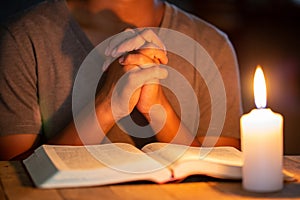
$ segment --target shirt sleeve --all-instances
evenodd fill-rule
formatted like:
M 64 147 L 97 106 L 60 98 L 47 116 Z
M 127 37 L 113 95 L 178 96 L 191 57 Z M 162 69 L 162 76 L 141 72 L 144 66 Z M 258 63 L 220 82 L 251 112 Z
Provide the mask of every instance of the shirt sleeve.
M 208 70 L 205 82 L 203 77 L 198 77 L 200 84 L 199 89 L 195 88 L 198 96 L 200 111 L 200 119 L 198 132 L 197 136 L 217 136 L 230 137 L 240 139 L 240 134 L 239 119 L 240 119 L 242 112 L 240 88 L 239 72 L 236 58 L 234 50 L 230 42 L 225 38 L 216 45 L 212 59 L 216 63 L 217 70 Z M 220 77 L 223 85 L 215 84 L 220 82 Z M 224 88 L 225 96 L 223 95 L 223 90 Z M 213 90 L 214 95 L 210 94 Z M 219 95 L 218 92 L 222 92 Z
M 41 116 L 39 110 L 37 86 L 37 80 L 36 65 L 34 55 L 34 49 L 30 39 L 22 29 L 21 27 L 10 29 L 1 25 L 0 32 L 0 135 L 31 133 L 39 134 L 41 127 Z
M 220 71 L 224 82 L 226 94 L 226 115 L 225 122 L 222 134 L 229 137 L 240 138 L 240 125 L 239 121 L 242 114 L 242 104 L 241 95 L 240 80 L 240 76 L 238 64 L 235 52 L 231 42 L 227 39 L 225 44 L 220 54 L 223 58 L 223 61 L 220 66 Z
M 204 26 L 202 22 L 196 30 L 201 30 L 197 39 L 211 57 L 217 68 L 217 72 L 214 70 L 208 70 L 207 76 L 205 78 L 207 83 L 201 82 L 198 94 L 200 109 L 200 123 L 198 131 L 198 136 L 219 136 L 236 138 L 240 138 L 240 125 L 239 121 L 242 113 L 241 90 L 240 85 L 239 70 L 235 50 L 226 34 L 220 31 L 216 28 L 210 25 Z M 214 99 L 211 98 L 210 89 L 215 91 L 214 86 L 218 88 L 225 86 L 224 87 L 225 96 L 221 95 L 216 95 Z M 218 77 L 220 77 L 224 85 L 215 85 L 219 79 Z M 214 105 L 217 105 L 214 111 L 212 107 L 212 101 L 214 101 Z M 217 120 L 212 123 L 213 118 L 215 119 L 217 115 Z M 204 38 L 211 38 L 208 40 L 202 38 Z M 225 114 L 223 111 L 225 108 Z

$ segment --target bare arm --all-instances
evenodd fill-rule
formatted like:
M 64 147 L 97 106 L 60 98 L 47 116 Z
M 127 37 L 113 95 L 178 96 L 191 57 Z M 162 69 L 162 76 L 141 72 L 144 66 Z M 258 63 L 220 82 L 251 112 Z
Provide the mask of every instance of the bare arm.
M 0 160 L 9 160 L 14 158 L 19 155 L 24 154 L 24 155 L 16 159 L 21 159 L 26 156 L 26 155 L 31 153 L 31 151 L 35 145 L 33 144 L 37 143 L 38 139 L 39 139 L 37 134 L 14 134 L 10 135 L 2 136 L 0 138 Z
M 156 139 L 157 137 L 158 141 L 169 143 L 181 144 L 195 146 L 200 146 L 201 144 L 190 132 L 182 122 L 168 101 L 164 96 L 163 103 L 160 105 L 164 108 L 165 112 L 165 123 L 162 129 L 156 134 Z M 160 113 L 155 114 L 152 114 L 152 118 L 150 118 L 149 114 L 144 113 L 145 117 L 151 122 L 151 120 L 155 130 L 155 125 L 159 119 L 160 121 L 162 116 Z
M 0 160 L 23 159 L 30 155 L 37 145 L 41 144 L 39 136 L 37 133 L 29 133 L 23 134 L 17 133 L 19 134 L 12 134 L 0 137 Z M 98 134 L 94 134 L 91 132 L 87 132 L 84 138 L 79 137 L 74 122 L 71 122 L 64 130 L 53 138 L 46 142 L 52 144 L 58 144 L 79 145 L 83 145 L 83 138 L 85 143 L 93 144 L 100 143 L 102 139 Z M 98 119 L 105 133 L 110 129 L 114 122 L 110 114 L 106 111 L 108 107 L 103 104 L 97 106 L 98 110 L 98 113 L 102 113 L 106 113 L 106 115 L 101 115 L 99 114 Z

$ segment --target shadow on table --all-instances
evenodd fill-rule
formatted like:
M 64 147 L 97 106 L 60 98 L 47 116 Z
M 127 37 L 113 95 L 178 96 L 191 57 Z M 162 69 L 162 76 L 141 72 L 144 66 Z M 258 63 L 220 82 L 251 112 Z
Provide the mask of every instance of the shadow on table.
M 22 162 L 17 162 L 19 161 L 13 162 L 15 161 L 11 162 L 11 164 L 13 167 L 15 171 L 15 173 L 20 182 L 22 186 L 29 187 L 34 187 L 33 181 L 31 180 L 30 176 L 25 168 L 25 167 Z
M 214 182 L 210 184 L 215 190 L 217 190 L 222 193 L 227 194 L 232 194 L 236 196 L 247 197 L 255 197 L 260 198 L 264 197 L 273 198 L 299 198 L 300 196 L 300 183 L 298 182 L 288 182 L 284 184 L 284 186 L 283 190 L 277 192 L 263 193 L 258 193 L 247 191 L 242 188 L 242 184 L 233 184 L 221 182 Z
M 191 176 L 184 178 L 186 179 L 178 180 L 173 180 L 175 181 L 165 183 L 165 184 L 180 183 L 185 183 L 202 182 L 224 182 L 222 183 L 231 182 L 229 183 L 242 182 L 239 180 L 228 180 L 215 178 L 203 175 L 191 175 Z M 147 184 L 156 184 L 157 186 L 157 183 L 150 181 L 144 180 L 140 180 L 142 181 L 134 181 L 121 183 L 113 184 L 116 185 L 130 185 Z

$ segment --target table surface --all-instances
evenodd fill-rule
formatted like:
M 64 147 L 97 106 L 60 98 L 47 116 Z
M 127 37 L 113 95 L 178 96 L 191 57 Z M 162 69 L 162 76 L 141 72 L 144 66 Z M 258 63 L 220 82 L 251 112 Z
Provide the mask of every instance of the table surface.
M 204 177 L 198 177 L 190 178 L 190 180 L 180 183 L 176 183 L 158 184 L 145 182 L 121 184 L 105 186 L 79 188 L 57 189 L 39 189 L 34 187 L 32 182 L 23 166 L 21 162 L 17 161 L 0 161 L 0 199 L 27 199 L 31 200 L 40 199 L 60 200 L 93 199 L 101 200 L 102 199 L 107 199 L 111 200 L 116 199 L 124 200 L 147 199 L 175 200 L 204 198 L 202 199 L 231 199 L 229 200 L 240 199 L 300 199 L 300 156 L 284 156 L 284 168 L 295 176 L 296 181 L 292 182 L 285 182 L 283 190 L 278 192 L 268 193 L 254 193 L 243 190 L 241 181 L 230 181 L 220 180 Z

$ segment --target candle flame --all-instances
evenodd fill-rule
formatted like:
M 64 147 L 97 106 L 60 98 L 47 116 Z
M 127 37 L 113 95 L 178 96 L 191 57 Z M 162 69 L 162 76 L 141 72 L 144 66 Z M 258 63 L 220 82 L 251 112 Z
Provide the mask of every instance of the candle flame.
M 267 99 L 266 98 L 267 94 L 266 89 L 266 84 L 263 71 L 261 67 L 262 66 L 257 66 L 257 68 L 255 72 L 254 79 L 254 93 L 255 103 L 257 108 L 264 108 L 266 107 L 266 103 Z

